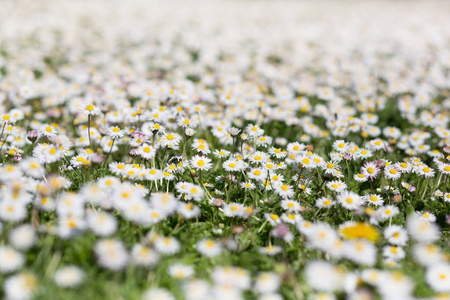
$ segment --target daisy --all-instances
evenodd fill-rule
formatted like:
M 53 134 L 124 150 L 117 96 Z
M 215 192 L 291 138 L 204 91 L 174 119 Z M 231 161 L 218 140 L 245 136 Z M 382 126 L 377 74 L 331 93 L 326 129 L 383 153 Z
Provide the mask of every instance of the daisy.
M 174 133 L 167 133 L 162 136 L 161 143 L 165 146 L 170 148 L 177 149 L 179 144 L 181 140 L 181 138 L 178 134 Z
M 363 149 L 361 148 L 354 154 L 355 158 L 360 158 L 365 159 L 369 158 L 373 156 L 373 154 L 371 150 Z
M 297 160 L 301 165 L 302 167 L 307 169 L 311 169 L 316 167 L 316 165 L 313 159 L 309 156 L 300 156 L 296 158 L 296 162 Z
M 269 159 L 263 164 L 263 168 L 267 170 L 275 171 L 276 170 L 280 168 L 273 162 Z
M 193 276 L 194 274 L 194 270 L 192 266 L 177 263 L 170 265 L 168 268 L 168 274 L 174 278 L 177 279 L 187 279 Z
M 339 272 L 337 267 L 331 263 L 325 261 L 311 260 L 306 266 L 304 271 L 304 275 L 308 284 L 314 289 L 321 292 L 329 292 L 331 293 L 341 288 L 342 283 L 342 272 Z
M 259 127 L 258 125 L 254 125 L 250 123 L 250 124 L 247 125 L 245 129 L 246 133 L 251 137 L 259 137 L 263 135 L 264 134 L 264 130 Z
M 186 116 L 178 116 L 177 121 L 177 125 L 184 128 L 189 127 L 193 128 L 197 127 L 198 124 L 196 119 L 194 118 L 190 118 Z
M 388 205 L 383 207 L 382 207 L 377 211 L 380 219 L 382 220 L 386 220 L 395 216 L 399 213 L 399 211 L 398 207 L 392 205 Z
M 270 147 L 268 153 L 274 156 L 279 159 L 286 157 L 287 153 L 280 148 Z
M 186 197 L 187 195 L 188 199 L 192 199 L 195 201 L 200 201 L 203 199 L 204 195 L 204 189 L 197 185 L 190 183 L 187 188 L 186 193 Z
M 304 153 L 305 148 L 306 150 L 306 145 L 296 142 L 292 143 L 289 143 L 287 146 L 287 152 L 290 154 L 299 154 Z
M 97 261 L 100 266 L 107 269 L 115 270 L 119 270 L 124 268 L 128 263 L 128 254 L 124 245 L 122 241 L 114 239 L 108 239 L 104 240 L 98 241 L 94 247 L 94 251 L 97 257 Z
M 146 143 L 144 143 L 138 147 L 138 152 L 140 156 L 144 159 L 148 160 L 154 158 L 156 154 L 156 149 L 150 145 Z
M 132 263 L 138 266 L 149 267 L 154 267 L 158 262 L 160 257 L 158 253 L 153 249 L 147 246 L 140 244 L 136 244 L 132 247 L 131 252 L 131 259 Z
M 22 267 L 25 261 L 24 255 L 21 253 L 15 250 L 9 246 L 0 246 L 0 272 L 4 274 L 6 273 L 10 273 L 15 271 Z
M 310 243 L 311 247 L 324 251 L 328 251 L 338 238 L 336 230 L 327 223 L 323 222 L 316 222 L 312 227 L 310 231 L 305 234 L 307 236 Z
M 120 138 L 124 136 L 125 131 L 116 126 L 109 126 L 107 130 L 107 135 L 113 139 L 115 139 Z
M 17 120 L 13 115 L 9 114 L 1 114 L 0 117 L 0 122 L 2 122 L 4 124 L 14 124 Z
M 222 249 L 222 248 L 221 244 L 213 240 L 209 239 L 204 239 L 197 242 L 196 247 L 197 251 L 201 253 L 203 255 L 208 257 L 212 257 L 217 256 L 221 253 Z
M 295 195 L 293 194 L 295 193 L 292 186 L 285 184 L 279 184 L 275 185 L 275 190 L 277 194 L 283 198 L 290 198 Z
M 204 143 L 196 142 L 194 142 L 191 146 L 192 149 L 197 151 L 205 155 L 206 155 L 212 152 L 210 150 L 208 144 Z
M 358 174 L 354 174 L 353 179 L 354 177 L 354 180 L 361 183 L 366 182 L 369 178 L 369 176 L 364 174 L 365 173 L 360 173 Z
M 191 203 L 179 203 L 177 210 L 183 217 L 187 219 L 191 219 L 197 217 L 201 214 L 201 209 L 197 206 Z
M 397 169 L 398 168 L 394 165 L 389 165 L 391 166 L 387 166 L 384 170 L 384 174 L 388 179 L 395 180 L 399 179 L 401 176 L 401 170 Z
M 450 293 L 450 264 L 446 263 L 440 263 L 442 264 L 437 264 L 430 267 L 426 270 L 425 278 L 427 282 L 436 292 L 445 293 Z
M 100 113 L 100 109 L 97 107 L 91 104 L 88 104 L 81 108 L 81 112 L 82 111 L 84 115 L 91 115 L 89 116 L 98 115 Z
M 430 178 L 434 177 L 435 173 L 435 171 L 431 168 L 425 165 L 423 166 L 421 166 L 416 172 L 420 175 L 425 177 L 426 178 Z
M 439 247 L 434 244 L 421 244 L 421 243 L 413 246 L 412 252 L 417 262 L 423 266 L 430 266 L 442 263 L 444 259 L 444 255 Z
M 232 152 L 222 149 L 220 150 L 216 149 L 215 151 L 214 149 L 213 155 L 218 158 L 223 158 L 228 157 L 231 153 Z
M 439 164 L 438 165 L 438 169 L 440 173 L 441 171 L 441 173 L 446 175 L 450 175 L 450 164 L 448 163 L 441 163 Z
M 325 174 L 333 174 L 335 170 L 339 170 L 340 168 L 336 161 L 328 161 L 330 162 L 326 162 L 321 166 L 322 168 L 325 172 Z
M 361 197 L 357 194 L 353 192 L 349 191 L 346 191 L 338 195 L 337 201 L 345 208 L 350 210 L 354 210 L 360 207 L 363 203 Z
M 223 163 L 222 165 L 225 170 L 229 172 L 233 172 L 234 171 L 238 172 L 244 170 L 246 167 L 245 163 L 241 160 L 237 160 L 232 158 L 224 162 Z
M 388 241 L 391 244 L 402 246 L 405 246 L 407 242 L 408 238 L 407 232 L 401 226 L 397 225 L 391 225 L 384 230 L 384 236 Z
M 265 212 L 264 217 L 272 226 L 277 226 L 275 225 L 281 224 L 281 220 L 279 216 L 276 214 L 270 213 L 266 213 Z
M 347 187 L 347 184 L 339 180 L 335 180 L 333 181 L 327 182 L 326 185 L 327 188 L 338 193 L 344 192 Z
M 450 193 L 445 193 L 442 195 L 445 202 L 450 202 Z
M 87 226 L 95 235 L 100 236 L 109 236 L 115 233 L 118 227 L 116 218 L 109 214 L 104 212 L 97 213 L 89 213 L 87 217 Z
M 273 293 L 277 291 L 280 285 L 281 281 L 280 277 L 277 273 L 273 272 L 260 272 L 257 277 L 255 282 L 254 289 L 257 293 L 264 294 Z
M 370 195 L 365 195 L 361 198 L 367 203 L 372 204 L 376 206 L 380 206 L 383 205 L 384 201 L 382 197 L 382 196 L 375 194 L 368 194 Z
M 57 131 L 54 127 L 47 124 L 43 125 L 39 128 L 39 133 L 40 133 L 49 138 L 55 137 L 57 135 Z
M 364 239 L 357 239 L 355 240 L 347 241 L 345 245 L 344 256 L 348 259 L 360 265 L 365 266 L 372 266 L 375 264 L 377 255 L 377 250 L 374 244 Z
M 180 243 L 176 238 L 172 237 L 159 237 L 155 242 L 154 246 L 159 253 L 168 255 L 172 255 L 179 252 L 181 247 Z
M 289 212 L 300 212 L 302 209 L 301 205 L 297 202 L 293 200 L 288 200 L 282 200 L 281 203 L 281 207 L 285 210 Z
M 424 243 L 432 243 L 439 239 L 440 232 L 438 227 L 436 224 L 423 219 L 422 217 L 415 214 L 411 214 L 408 218 L 406 223 L 408 232 L 412 238 L 419 242 Z
M 230 203 L 228 204 L 224 204 L 224 210 L 223 210 L 225 215 L 231 217 L 241 217 L 244 213 L 245 208 L 242 204 L 236 203 Z
M 56 284 L 60 287 L 65 288 L 72 288 L 77 286 L 81 284 L 84 279 L 85 275 L 85 272 L 77 266 L 70 265 L 65 267 L 64 267 L 56 271 L 54 275 L 54 280 Z
M 212 167 L 211 159 L 205 156 L 202 156 L 196 155 L 191 158 L 190 163 L 193 169 L 198 170 L 204 170 L 206 171 L 211 169 Z
M 260 181 L 264 181 L 267 177 L 269 172 L 260 168 L 251 168 L 247 173 L 248 178 Z
M 244 182 L 240 183 L 240 185 L 243 189 L 247 191 L 250 190 L 254 190 L 256 187 L 254 183 L 250 182 Z
M 370 179 L 372 180 L 374 179 L 380 174 L 381 170 L 376 162 L 372 161 L 367 161 L 369 162 L 364 163 L 363 167 L 361 167 L 362 173 Z
M 269 157 L 266 153 L 258 151 L 257 151 L 251 155 L 249 155 L 248 159 L 253 163 L 262 163 L 266 162 Z
M 403 259 L 406 255 L 404 250 L 403 249 L 403 248 L 396 246 L 384 246 L 382 250 L 383 256 L 388 259 L 390 259 L 396 261 Z
M 425 212 L 417 211 L 415 213 L 420 216 L 423 220 L 425 220 L 429 222 L 434 222 L 436 221 L 436 217 L 433 213 L 429 212 Z
M 156 192 L 158 193 L 153 193 L 150 198 L 150 203 L 152 207 L 156 209 L 160 212 L 166 215 L 169 215 L 173 213 L 177 209 L 179 201 L 170 193 L 160 192 Z
M 4 201 L 0 201 L 0 219 L 7 222 L 17 223 L 21 221 L 26 218 L 28 212 L 26 206 L 25 208 L 25 204 L 16 201 L 6 200 L 2 200 Z
M 348 151 L 349 149 L 349 144 L 343 140 L 336 140 L 333 144 L 332 146 L 334 150 L 339 152 L 340 153 L 344 153 Z
M 125 170 L 126 164 L 121 162 L 113 162 L 109 164 L 109 168 L 111 172 L 117 175 L 121 175 L 123 174 Z
M 327 197 L 320 197 L 322 198 L 318 198 L 315 203 L 315 206 L 319 208 L 329 208 L 335 205 L 335 201 Z
M 12 246 L 17 249 L 22 251 L 27 250 L 31 248 L 36 244 L 37 240 L 37 235 L 35 231 L 31 225 L 25 224 L 14 228 L 10 231 L 9 236 L 9 241 Z
M 285 223 L 294 225 L 297 224 L 302 221 L 302 217 L 300 215 L 291 213 L 283 213 L 280 218 L 282 222 L 283 221 Z
M 143 300 L 152 300 L 156 299 L 161 300 L 173 300 L 177 299 L 166 289 L 162 288 L 151 288 L 144 292 L 141 298 Z
M 38 287 L 38 279 L 34 274 L 30 273 L 21 273 L 9 277 L 4 281 L 3 286 L 4 294 L 6 299 L 18 299 L 23 300 L 32 299 L 34 294 L 35 294 Z
M 260 253 L 263 254 L 267 255 L 272 256 L 276 255 L 282 252 L 282 248 L 279 246 L 268 246 L 266 247 L 261 247 L 259 250 Z
M 371 148 L 375 150 L 385 150 L 386 148 L 387 142 L 381 139 L 376 139 L 368 142 L 367 145 Z

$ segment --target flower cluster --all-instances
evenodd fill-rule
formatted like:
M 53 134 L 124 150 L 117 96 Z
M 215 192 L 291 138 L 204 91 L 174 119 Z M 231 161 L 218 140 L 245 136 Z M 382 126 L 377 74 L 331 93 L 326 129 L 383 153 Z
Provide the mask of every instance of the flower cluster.
M 368 23 L 364 14 L 374 8 L 372 3 L 355 3 L 354 9 L 362 14 L 348 15 L 335 4 L 332 16 L 323 9 L 306 3 L 204 2 L 199 6 L 133 2 L 69 4 L 63 1 L 38 1 L 32 5 L 17 4 L 21 15 L 1 18 L 0 51 L 0 295 L 7 299 L 184 299 L 191 300 L 260 299 L 450 299 L 450 257 L 449 246 L 450 212 L 450 46 L 450 28 L 444 6 L 440 1 L 429 16 L 418 3 L 407 7 L 410 14 L 398 19 L 399 11 L 388 5 Z M 61 20 L 58 11 L 67 11 L 67 19 Z M 144 13 L 159 12 L 150 18 Z

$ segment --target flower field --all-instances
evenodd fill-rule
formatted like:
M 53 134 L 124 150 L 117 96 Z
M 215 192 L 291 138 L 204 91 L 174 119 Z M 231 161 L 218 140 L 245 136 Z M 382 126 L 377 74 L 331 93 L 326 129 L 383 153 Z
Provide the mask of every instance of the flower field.
M 450 298 L 450 3 L 439 1 L 112 1 L 4 1 L 0 12 L 0 298 L 10 300 L 41 299 L 185 300 L 376 299 L 399 300 Z

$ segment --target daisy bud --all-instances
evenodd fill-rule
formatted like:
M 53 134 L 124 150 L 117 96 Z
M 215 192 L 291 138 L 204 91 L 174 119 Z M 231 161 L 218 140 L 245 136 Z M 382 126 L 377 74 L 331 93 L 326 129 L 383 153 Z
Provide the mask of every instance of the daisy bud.
M 139 153 L 137 148 L 132 148 L 131 150 L 130 148 L 129 155 L 129 156 L 134 157 L 132 158 L 139 156 Z
M 221 207 L 223 204 L 223 200 L 219 198 L 213 198 L 212 200 L 212 204 L 217 207 Z
M 36 142 L 36 141 L 38 137 L 38 131 L 36 130 L 31 130 L 33 131 L 29 131 L 27 135 L 27 139 L 31 142 L 33 143 Z
M 450 225 L 450 215 L 446 215 L 446 224 Z
M 186 136 L 191 137 L 197 132 L 193 129 L 188 127 L 188 128 L 185 129 L 185 132 Z
M 406 189 L 408 189 L 408 191 L 412 193 L 416 191 L 416 187 L 414 186 L 410 186 Z
M 343 156 L 344 159 L 348 161 L 351 161 L 352 159 L 353 158 L 351 153 L 345 153 Z
M 224 245 L 228 250 L 233 252 L 238 250 L 239 246 L 238 248 L 238 243 L 234 240 L 230 238 L 231 239 L 227 239 L 224 241 Z
M 311 144 L 310 144 L 306 146 L 306 150 L 311 151 L 315 150 L 314 149 L 313 145 Z
M 140 138 L 144 136 L 142 133 L 135 131 L 131 133 L 131 137 L 134 138 Z
M 450 153 L 450 145 L 448 144 L 446 144 L 443 149 L 444 152 L 446 153 Z
M 278 225 L 275 229 L 276 236 L 282 238 L 290 231 L 288 226 L 284 224 Z
M 213 227 L 212 232 L 217 235 L 221 235 L 223 232 L 224 231 L 220 228 L 214 228 Z
M 397 194 L 393 196 L 392 199 L 394 203 L 398 203 L 402 202 L 402 198 L 401 194 Z
M 241 225 L 236 225 L 232 227 L 232 233 L 236 235 L 239 235 L 243 233 L 244 231 L 244 227 Z
M 101 155 L 95 154 L 91 157 L 91 161 L 94 163 L 97 163 L 98 164 L 103 162 L 104 160 L 104 159 Z
M 231 136 L 235 137 L 239 134 L 240 130 L 239 128 L 234 127 L 230 127 L 228 130 L 228 131 L 231 135 Z
M 381 160 L 376 161 L 377 166 L 381 168 L 384 167 L 385 167 L 386 163 L 385 161 L 380 159 Z
M 20 162 L 22 160 L 22 156 L 20 154 L 16 154 L 18 155 L 13 156 L 13 160 L 16 162 Z

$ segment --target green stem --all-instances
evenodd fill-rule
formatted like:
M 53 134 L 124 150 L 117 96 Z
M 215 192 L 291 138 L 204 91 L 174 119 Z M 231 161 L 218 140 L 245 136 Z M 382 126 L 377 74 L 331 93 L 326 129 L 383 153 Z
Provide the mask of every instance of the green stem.
M 92 115 L 88 114 L 88 137 L 91 150 L 93 150 L 91 139 L 90 132 L 91 134 L 90 130 L 91 116 Z

